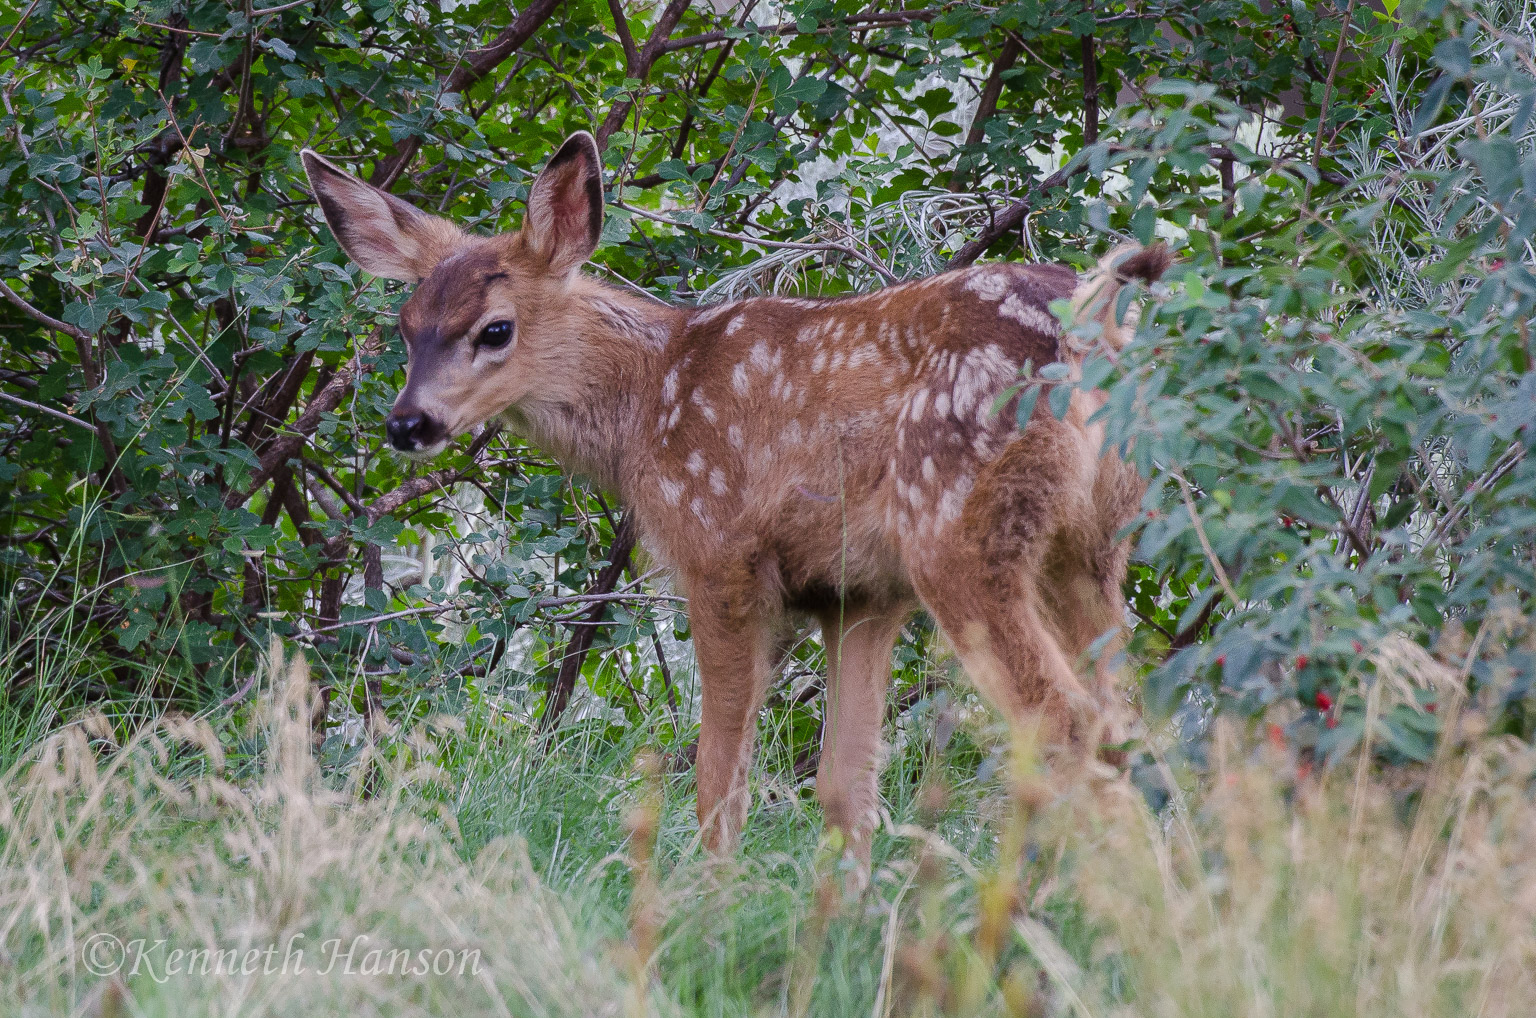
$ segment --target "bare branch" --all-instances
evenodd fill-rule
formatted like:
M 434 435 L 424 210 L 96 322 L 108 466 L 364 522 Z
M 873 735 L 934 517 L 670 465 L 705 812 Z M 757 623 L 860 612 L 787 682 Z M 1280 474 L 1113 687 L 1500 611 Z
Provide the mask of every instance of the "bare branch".
M 62 332 L 77 340 L 87 343 L 92 343 L 92 336 L 83 330 L 47 315 L 27 302 L 6 284 L 0 280 L 0 294 L 30 317 L 52 330 Z
M 553 686 L 548 693 L 542 724 L 544 731 L 553 731 L 568 705 L 601 620 L 607 609 L 607 600 L 598 600 L 572 626 L 572 633 L 560 660 L 560 666 Z M 626 514 L 621 520 L 607 554 L 608 562 L 595 578 L 589 595 L 611 595 L 628 564 L 637 535 L 633 514 Z
M 44 414 L 85 429 L 95 434 L 97 428 L 88 422 L 58 410 L 0 391 L 0 398 L 13 404 Z
M 1356 5 L 1356 0 L 1350 0 L 1343 19 L 1337 44 L 1325 83 L 1324 93 L 1320 109 L 1311 163 L 1314 169 L 1319 167 L 1325 127 L 1332 101 L 1335 78 L 1348 42 L 1348 35 Z
M 638 54 L 634 64 L 626 76 L 643 81 L 647 79 L 655 62 L 664 52 L 669 36 L 690 5 L 691 0 L 671 0 L 658 18 L 652 33 L 644 47 Z M 596 139 L 600 149 L 605 145 L 608 138 L 621 126 L 633 107 L 633 101 L 621 98 L 611 109 L 596 133 Z
M 1022 51 L 1022 44 L 1018 38 L 1011 34 L 1006 38 L 980 95 L 977 108 L 965 140 L 966 147 L 979 145 L 985 137 L 985 125 L 996 112 L 1003 85 L 1002 76 L 1012 69 Z M 951 179 L 951 190 L 960 190 L 964 179 L 961 169 L 957 168 Z
M 351 361 L 339 368 L 323 388 L 313 395 L 298 419 L 268 449 L 262 457 L 260 466 L 244 491 L 231 489 L 225 500 L 226 508 L 235 508 L 247 502 L 288 460 L 299 452 L 322 421 L 324 414 L 334 410 L 351 391 L 358 374 L 371 366 L 371 361 L 383 345 L 383 329 L 376 329 L 362 344 Z
M 621 0 L 608 0 L 608 6 L 614 21 L 615 30 L 625 55 L 627 77 L 634 77 L 634 71 L 639 65 L 640 55 L 628 26 L 627 19 L 623 10 Z
M 531 38 L 564 0 L 534 0 L 514 18 L 513 22 L 485 47 L 469 51 L 440 84 L 438 93 L 464 92 L 492 72 Z M 376 186 L 388 188 L 395 182 L 415 157 L 421 146 L 421 136 L 412 134 L 397 144 L 394 154 L 377 162 L 370 181 Z
M 830 32 L 835 27 L 850 27 L 856 30 L 866 30 L 889 25 L 900 25 L 931 20 L 943 12 L 939 7 L 906 11 L 865 13 L 846 17 L 834 24 L 820 25 L 812 32 L 816 34 Z M 716 31 L 669 40 L 665 45 L 665 51 L 670 52 L 700 46 L 708 46 L 731 40 L 727 31 Z M 757 28 L 760 35 L 789 36 L 802 34 L 797 22 L 791 21 Z
M 976 237 L 961 247 L 946 265 L 946 270 L 970 265 L 987 250 L 993 242 L 1020 227 L 1040 197 L 1055 188 L 1063 185 L 1072 177 L 1086 168 L 1086 163 L 1077 167 L 1068 166 L 1051 174 L 1029 189 L 1024 196 L 993 217 L 991 224 Z

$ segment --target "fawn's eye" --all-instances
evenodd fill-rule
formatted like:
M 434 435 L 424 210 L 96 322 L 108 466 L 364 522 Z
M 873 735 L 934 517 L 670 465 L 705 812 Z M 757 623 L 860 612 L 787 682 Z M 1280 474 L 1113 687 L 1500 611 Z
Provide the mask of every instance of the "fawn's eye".
M 476 348 L 493 349 L 498 349 L 506 346 L 512 338 L 514 331 L 513 322 L 506 320 L 500 320 L 491 323 L 483 328 L 475 340 Z

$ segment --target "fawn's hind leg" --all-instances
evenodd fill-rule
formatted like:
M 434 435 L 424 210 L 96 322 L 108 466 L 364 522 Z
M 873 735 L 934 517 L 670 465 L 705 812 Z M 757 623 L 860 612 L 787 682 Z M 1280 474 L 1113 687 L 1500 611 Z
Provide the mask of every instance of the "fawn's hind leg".
M 1118 539 L 1120 529 L 1135 518 L 1146 486 L 1136 469 L 1117 456 L 1110 455 L 1100 458 L 1091 496 L 1092 515 L 1074 521 L 1074 529 L 1058 542 L 1055 561 L 1048 561 L 1040 589 L 1048 604 L 1048 615 L 1070 659 L 1080 668 L 1091 663 L 1093 674 L 1092 690 L 1103 708 L 1103 740 L 1112 744 L 1125 740 L 1133 712 L 1119 689 L 1119 656 L 1128 634 L 1126 601 L 1123 591 L 1131 549 L 1129 539 Z M 1083 659 L 1096 642 L 1101 642 L 1093 662 Z
M 968 675 L 983 695 L 1013 721 L 1041 720 L 1047 742 L 1081 739 L 1097 701 L 1077 677 L 1055 633 L 1042 616 L 1039 596 L 1029 581 L 997 582 L 995 578 L 984 579 L 980 562 L 948 556 L 949 567 L 913 579 L 919 595 L 949 641 Z
M 825 718 L 817 787 L 827 826 L 841 831 L 847 848 L 867 870 L 870 860 L 870 840 L 878 819 L 880 746 L 887 691 L 891 681 L 891 651 L 901 627 L 911 612 L 911 604 L 851 605 L 831 608 L 820 615 L 828 669 Z
M 1045 567 L 1062 536 L 1092 514 L 1091 497 L 1097 457 L 1082 430 L 1066 423 L 1036 419 L 998 458 L 980 469 L 957 520 L 931 516 L 932 539 L 909 542 L 905 554 L 913 586 L 944 632 L 979 691 L 1013 719 L 1041 718 L 1047 740 L 1082 739 L 1097 712 L 1097 699 L 1074 672 L 1046 584 L 1053 581 Z

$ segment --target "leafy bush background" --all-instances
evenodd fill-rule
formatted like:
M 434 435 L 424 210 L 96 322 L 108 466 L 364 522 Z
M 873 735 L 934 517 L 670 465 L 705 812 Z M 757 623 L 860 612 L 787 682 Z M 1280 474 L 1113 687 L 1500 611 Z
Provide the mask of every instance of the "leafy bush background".
M 849 3 L 608 5 L 537 0 L 515 11 L 500 3 L 35 3 L 1 14 L 0 398 L 6 723 L 32 733 L 87 699 L 125 715 L 239 699 L 270 632 L 313 647 L 339 755 L 370 706 L 396 720 L 477 700 L 525 723 L 560 715 L 562 666 L 585 723 L 608 730 L 653 719 L 661 741 L 686 741 L 691 702 L 682 619 L 642 554 L 628 555 L 618 508 L 563 476 L 538 452 L 491 428 L 420 470 L 380 451 L 380 423 L 403 374 L 391 317 L 403 294 L 355 273 L 318 223 L 296 156 L 308 144 L 423 206 L 489 231 L 516 225 L 530 173 L 570 129 L 596 129 L 605 149 L 611 206 L 596 271 L 673 300 L 768 290 L 839 293 L 987 256 L 1087 261 L 1122 236 L 1170 238 L 1180 258 L 1121 359 L 1096 361 L 1081 384 L 1108 388 L 1111 431 L 1152 478 L 1129 594 L 1139 621 L 1129 661 L 1146 678 L 1146 703 L 1197 737 L 1214 710 L 1268 717 L 1286 741 L 1338 755 L 1367 735 L 1396 758 L 1427 758 L 1446 691 L 1390 679 L 1382 661 L 1430 652 L 1459 666 L 1503 730 L 1530 735 L 1536 392 L 1530 340 L 1536 68 L 1530 4 L 1065 3 L 872 8 Z M 769 760 L 800 773 L 815 752 L 817 648 L 796 648 Z M 920 703 L 937 685 L 920 623 L 903 640 L 899 706 Z M 1022 383 L 1061 390 L 1051 373 Z

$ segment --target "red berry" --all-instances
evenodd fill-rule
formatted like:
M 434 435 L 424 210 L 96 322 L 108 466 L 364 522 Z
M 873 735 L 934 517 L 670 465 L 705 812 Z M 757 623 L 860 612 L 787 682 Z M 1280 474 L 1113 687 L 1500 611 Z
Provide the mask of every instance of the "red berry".
M 1435 713 L 1437 709 L 1437 703 L 1431 702 L 1426 704 L 1424 709 L 1430 713 Z
M 1303 654 L 1304 655 L 1298 655 L 1295 660 L 1295 665 L 1297 669 L 1303 669 L 1307 666 L 1309 659 L 1307 655 Z
M 1225 661 L 1225 655 L 1219 655 L 1216 659 L 1216 664 L 1220 667 L 1224 667 Z
M 1332 729 L 1337 727 L 1338 723 L 1338 718 L 1330 715 L 1326 720 L 1325 724 L 1327 728 Z
M 1363 647 L 1361 643 L 1357 640 L 1352 641 L 1352 647 L 1355 652 L 1359 653 L 1363 651 Z
M 1284 729 L 1278 724 L 1271 723 L 1268 727 L 1268 737 L 1270 742 L 1277 748 L 1284 749 L 1286 745 L 1286 740 Z
M 1318 709 L 1325 711 L 1332 707 L 1333 701 L 1330 695 L 1325 691 L 1319 691 L 1316 693 L 1315 702 Z

